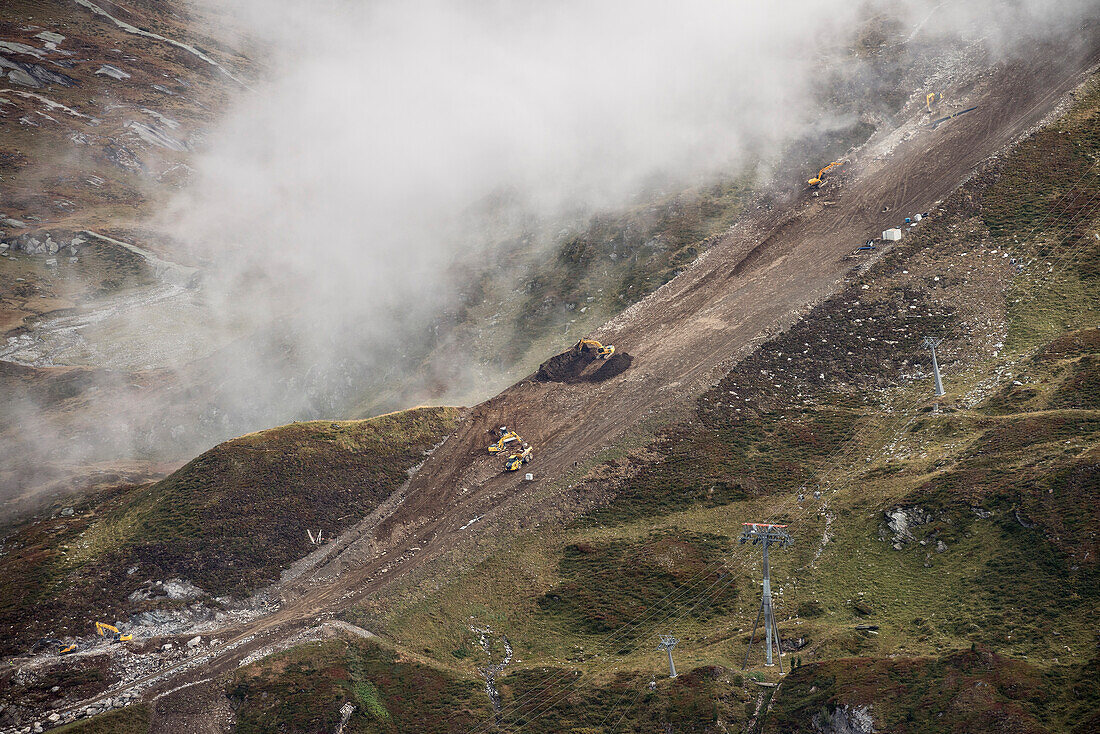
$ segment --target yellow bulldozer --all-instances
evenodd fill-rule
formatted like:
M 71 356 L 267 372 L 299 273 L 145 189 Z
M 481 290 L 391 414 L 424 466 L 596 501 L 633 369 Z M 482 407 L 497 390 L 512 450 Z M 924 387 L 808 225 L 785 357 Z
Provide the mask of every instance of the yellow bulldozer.
M 488 453 L 493 454 L 502 452 L 507 448 L 509 443 L 517 442 L 522 443 L 521 437 L 514 430 L 510 430 L 503 425 L 500 429 L 500 435 L 497 441 L 488 445 Z
M 845 161 L 835 161 L 830 163 L 819 171 L 816 176 L 808 180 L 808 185 L 812 187 L 817 187 L 822 183 L 824 174 L 834 167 L 838 167 L 843 165 Z
M 509 456 L 505 463 L 504 467 L 506 471 L 517 471 L 522 465 L 530 462 L 532 457 L 532 449 L 528 444 L 522 444 L 522 450 Z
M 124 634 L 115 626 L 108 624 L 99 622 L 95 622 L 96 631 L 99 636 L 107 638 L 114 642 L 122 642 L 131 641 L 133 638 L 132 634 Z
M 615 352 L 615 347 L 612 345 L 603 345 L 598 341 L 591 339 L 581 339 L 574 347 L 578 352 L 595 351 L 597 358 L 606 359 L 612 356 Z

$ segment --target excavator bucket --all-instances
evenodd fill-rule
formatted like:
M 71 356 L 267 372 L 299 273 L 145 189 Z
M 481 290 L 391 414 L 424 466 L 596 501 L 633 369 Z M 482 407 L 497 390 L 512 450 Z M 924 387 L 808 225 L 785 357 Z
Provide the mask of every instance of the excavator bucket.
M 65 655 L 70 654 L 74 652 L 78 649 L 78 645 L 74 643 L 64 647 L 59 651 L 59 655 Z

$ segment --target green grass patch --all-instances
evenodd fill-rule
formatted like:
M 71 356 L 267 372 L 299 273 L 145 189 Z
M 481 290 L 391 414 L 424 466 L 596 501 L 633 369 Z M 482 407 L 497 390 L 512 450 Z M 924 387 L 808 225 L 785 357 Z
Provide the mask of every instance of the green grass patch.
M 138 703 L 130 705 L 122 709 L 112 711 L 59 727 L 50 731 L 60 734 L 144 734 L 149 731 L 150 717 L 150 711 L 145 704 Z
M 409 470 L 455 426 L 457 408 L 420 408 L 361 421 L 298 423 L 244 436 L 214 447 L 159 483 L 97 495 L 78 503 L 72 516 L 27 523 L 16 532 L 0 565 L 6 592 L 0 599 L 0 629 L 8 631 L 0 648 L 11 649 L 41 635 L 88 634 L 87 615 L 103 618 L 148 607 L 153 602 L 129 603 L 126 597 L 147 581 L 184 577 L 212 595 L 243 594 L 277 578 L 281 569 L 313 550 L 305 531 L 321 529 L 330 538 L 374 509 L 407 480 Z
M 719 561 L 731 547 L 726 538 L 686 533 L 667 533 L 639 542 L 575 543 L 565 547 L 558 569 L 563 581 L 539 597 L 538 604 L 544 615 L 563 623 L 572 632 L 579 635 L 603 635 L 618 631 L 644 612 L 658 600 L 668 597 L 685 583 L 702 581 L 703 587 L 715 590 L 705 604 L 700 604 L 692 597 L 670 605 L 667 612 L 697 620 L 705 620 L 726 612 L 737 599 L 739 589 Z M 651 624 L 640 624 L 616 639 L 616 646 L 628 649 L 657 633 Z
M 467 732 L 488 718 L 491 710 L 482 684 L 442 672 L 364 640 L 339 638 L 331 641 L 303 645 L 259 661 L 238 672 L 228 691 L 237 711 L 237 731 L 244 734 L 332 731 L 341 720 L 340 709 L 347 702 L 356 707 L 347 725 L 346 732 Z
M 875 729 L 903 734 L 928 734 L 989 731 L 1038 732 L 1051 731 L 1041 721 L 1056 693 L 1044 685 L 1042 670 L 1023 661 L 1010 660 L 985 649 L 977 648 L 937 658 L 901 658 L 892 660 L 840 659 L 798 667 L 785 679 L 763 731 L 778 734 L 814 733 L 838 727 L 837 721 L 850 720 L 853 710 L 862 709 L 874 718 Z

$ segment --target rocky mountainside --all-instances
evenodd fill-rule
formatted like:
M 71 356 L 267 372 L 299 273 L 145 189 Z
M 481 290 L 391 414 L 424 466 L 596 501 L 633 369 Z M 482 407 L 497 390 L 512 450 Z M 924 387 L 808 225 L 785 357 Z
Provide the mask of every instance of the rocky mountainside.
M 25 733 L 63 724 L 63 731 L 502 732 L 1088 732 L 1100 721 L 1097 536 L 1100 481 L 1100 48 L 1095 25 L 1085 25 L 1082 46 L 1037 45 L 1026 58 L 988 58 L 969 47 L 946 73 L 948 102 L 929 115 L 922 90 L 897 95 L 895 112 L 867 130 L 840 173 L 812 192 L 801 184 L 751 193 L 720 186 L 636 218 L 591 220 L 585 234 L 571 234 L 527 290 L 506 296 L 489 277 L 454 333 L 472 330 L 505 301 L 522 306 L 543 366 L 471 409 L 419 408 L 363 421 L 304 421 L 223 442 L 158 482 L 142 475 L 61 501 L 7 529 L 0 545 L 0 578 L 11 593 L 0 604 L 7 658 L 0 670 L 0 727 Z M 765 666 L 757 617 L 762 582 L 760 547 L 739 543 L 745 522 L 781 523 L 795 541 L 770 555 L 780 666 Z M 617 313 L 594 334 L 617 351 L 607 362 L 553 348 L 547 336 L 614 281 L 617 304 L 591 308 L 600 317 Z M 83 401 L 87 369 L 6 365 L 3 374 L 61 406 Z M 512 473 L 485 450 L 503 424 L 518 431 L 533 447 L 533 461 Z M 621 247 L 646 249 L 652 231 L 676 243 L 632 270 L 616 270 Z M 112 644 L 89 631 L 93 615 L 106 615 L 136 639 Z M 164 377 L 140 370 L 116 388 L 142 390 Z M 673 635 L 678 676 L 670 678 L 659 635 Z M 935 395 L 928 336 L 934 339 L 945 394 Z

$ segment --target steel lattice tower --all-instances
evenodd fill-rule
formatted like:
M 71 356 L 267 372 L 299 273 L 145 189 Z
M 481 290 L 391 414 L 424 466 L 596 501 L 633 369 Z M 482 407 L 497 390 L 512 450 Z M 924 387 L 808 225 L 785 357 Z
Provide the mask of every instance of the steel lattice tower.
M 671 635 L 659 635 L 660 642 L 657 647 L 657 651 L 667 651 L 670 673 L 670 678 L 677 678 L 677 673 L 674 664 L 672 654 L 672 650 L 679 641 Z
M 763 559 L 763 589 L 761 606 L 751 632 L 743 669 L 747 667 L 751 646 L 762 615 L 764 617 L 766 662 L 767 666 L 773 666 L 773 631 L 774 633 L 774 649 L 779 653 L 779 636 L 774 617 L 771 597 L 770 568 L 768 550 L 770 545 L 787 546 L 793 542 L 793 537 L 785 530 L 787 526 L 762 523 L 743 523 L 744 528 L 739 540 L 741 544 L 749 543 L 762 545 Z M 782 665 L 780 660 L 780 670 L 782 673 Z

